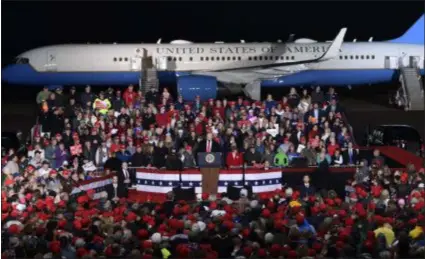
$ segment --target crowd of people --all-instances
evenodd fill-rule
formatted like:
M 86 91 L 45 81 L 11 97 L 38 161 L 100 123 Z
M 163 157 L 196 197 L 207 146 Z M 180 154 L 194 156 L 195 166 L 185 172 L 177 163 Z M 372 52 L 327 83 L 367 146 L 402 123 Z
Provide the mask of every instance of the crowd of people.
M 32 129 L 28 142 L 21 138 L 24 153 L 11 149 L 2 157 L 2 254 L 5 258 L 33 257 L 42 258 L 92 258 L 96 257 L 173 258 L 241 258 L 370 257 L 391 258 L 420 257 L 425 255 L 424 215 L 425 211 L 424 171 L 409 166 L 405 172 L 391 172 L 377 150 L 370 161 L 361 157 L 357 148 L 353 143 L 334 89 L 325 93 L 318 87 L 311 92 L 304 90 L 299 94 L 295 89 L 277 101 L 270 95 L 263 101 L 253 101 L 240 97 L 235 101 L 225 99 L 201 101 L 199 96 L 192 102 L 185 102 L 180 95 L 175 100 L 165 87 L 161 94 L 153 90 L 143 93 L 131 85 L 123 91 L 111 89 L 94 94 L 88 85 L 82 94 L 72 87 L 69 93 L 63 93 L 61 86 L 52 92 L 46 87 L 38 94 L 36 100 L 40 110 L 38 122 Z M 301 162 L 307 166 L 357 166 L 357 171 L 346 187 L 346 197 L 339 196 L 332 190 L 316 189 L 307 174 L 300 186 L 288 186 L 271 194 L 248 196 L 247 191 L 242 189 L 239 200 L 230 200 L 225 193 L 215 196 L 204 194 L 195 202 L 177 201 L 171 192 L 164 203 L 156 203 L 148 199 L 142 203 L 130 200 L 124 195 L 113 194 L 95 198 L 94 191 L 82 192 L 80 196 L 70 196 L 74 185 L 113 172 L 121 172 L 113 180 L 114 188 L 135 183 L 135 176 L 126 169 L 130 167 L 162 168 L 175 170 L 197 166 L 198 152 L 222 152 L 224 167 L 240 167 L 244 165 L 261 168 L 286 167 Z

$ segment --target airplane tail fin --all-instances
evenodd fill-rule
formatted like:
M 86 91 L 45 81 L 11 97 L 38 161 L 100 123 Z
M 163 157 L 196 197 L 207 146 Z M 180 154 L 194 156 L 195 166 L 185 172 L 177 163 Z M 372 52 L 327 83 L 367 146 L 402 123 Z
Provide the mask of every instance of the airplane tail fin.
M 389 41 L 397 44 L 398 43 L 421 44 L 424 44 L 424 39 L 425 37 L 424 32 L 424 28 L 425 24 L 424 19 L 425 15 L 422 15 L 402 36 L 398 38 Z

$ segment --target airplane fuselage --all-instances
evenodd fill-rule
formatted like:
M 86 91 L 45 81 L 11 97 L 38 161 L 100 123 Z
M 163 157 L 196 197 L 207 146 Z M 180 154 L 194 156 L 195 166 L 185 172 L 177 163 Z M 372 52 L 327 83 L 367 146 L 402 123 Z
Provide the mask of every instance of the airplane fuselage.
M 297 43 L 277 44 L 273 43 L 209 44 L 134 44 L 62 45 L 50 46 L 34 49 L 19 55 L 18 59 L 27 59 L 28 64 L 21 62 L 16 69 L 21 65 L 30 65 L 26 68 L 21 67 L 24 76 L 9 81 L 20 84 L 115 84 L 122 84 L 135 83 L 139 81 L 142 64 L 141 60 L 143 53 L 156 61 L 164 79 L 174 76 L 174 72 L 181 74 L 189 73 L 194 74 L 216 76 L 218 81 L 240 84 L 248 83 L 253 80 L 269 80 L 276 81 L 276 86 L 284 84 L 285 79 L 300 73 L 328 73 L 335 71 L 343 74 L 353 70 L 358 72 L 362 70 L 396 70 L 401 64 L 408 65 L 414 58 L 423 71 L 424 50 L 423 45 L 409 44 L 400 44 L 385 42 L 357 42 L 355 43 L 343 43 L 338 56 L 333 59 L 315 62 L 308 62 L 322 56 L 329 47 L 331 43 Z M 327 84 L 322 80 L 315 80 L 320 84 Z M 344 82 L 344 85 L 351 84 L 356 84 L 356 82 Z M 338 83 L 334 79 L 332 84 Z

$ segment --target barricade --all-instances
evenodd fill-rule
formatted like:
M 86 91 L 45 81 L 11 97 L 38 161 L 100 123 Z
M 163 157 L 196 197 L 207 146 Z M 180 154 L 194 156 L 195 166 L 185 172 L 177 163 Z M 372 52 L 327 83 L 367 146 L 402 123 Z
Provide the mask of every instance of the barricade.
M 266 169 L 253 167 L 220 169 L 217 193 L 227 192 L 229 187 L 241 188 L 245 186 L 252 188 L 252 193 L 269 193 L 287 186 L 296 187 L 302 183 L 302 178 L 306 173 L 313 177 L 313 185 L 318 184 L 323 181 L 327 182 L 327 186 L 340 192 L 344 192 L 344 186 L 347 180 L 353 177 L 356 171 L 356 166 L 348 166 L 330 167 L 326 169 L 321 169 L 316 166 L 301 168 L 293 168 L 289 167 L 279 168 L 278 167 Z M 160 169 L 140 167 L 130 167 L 129 172 L 136 175 L 136 182 L 133 191 L 139 194 L 153 194 L 160 195 L 172 191 L 175 187 L 180 186 L 183 188 L 194 188 L 197 194 L 202 193 L 202 177 L 199 168 L 187 168 L 181 171 L 169 171 L 164 169 Z M 102 198 L 102 192 L 106 190 L 107 185 L 112 184 L 112 177 L 116 174 L 109 174 L 109 175 L 80 182 L 74 186 L 71 195 L 77 196 L 91 189 L 95 191 L 94 199 Z M 323 170 L 329 173 L 327 178 L 323 180 Z M 396 171 L 396 168 L 391 169 Z
M 181 186 L 183 188 L 195 188 L 195 193 L 202 193 L 202 176 L 199 169 L 186 169 L 180 172 L 178 171 L 169 171 L 144 168 L 137 168 L 136 178 L 137 180 L 137 191 L 152 193 L 167 193 L 177 186 Z M 281 188 L 282 171 L 279 168 L 266 170 L 262 169 L 246 169 L 244 175 L 243 168 L 237 169 L 221 169 L 219 175 L 218 188 L 217 192 L 220 193 L 226 192 L 229 186 L 242 187 L 246 185 L 252 186 L 254 193 L 270 192 Z

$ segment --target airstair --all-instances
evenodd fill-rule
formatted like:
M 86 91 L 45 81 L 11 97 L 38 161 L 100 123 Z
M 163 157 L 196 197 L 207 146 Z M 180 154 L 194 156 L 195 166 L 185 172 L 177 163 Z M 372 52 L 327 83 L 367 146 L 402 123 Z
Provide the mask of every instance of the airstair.
M 143 93 L 145 93 L 151 89 L 159 90 L 159 86 L 158 71 L 156 67 L 156 62 L 153 58 L 152 56 L 148 56 L 147 54 L 147 50 L 143 49 L 142 57 L 141 62 L 141 73 L 139 83 L 140 89 L 141 89 Z
M 415 111 L 420 110 L 424 110 L 424 94 L 422 81 L 417 67 L 401 67 L 400 70 L 400 81 L 403 93 L 403 97 L 406 102 L 406 110 L 410 110 Z

